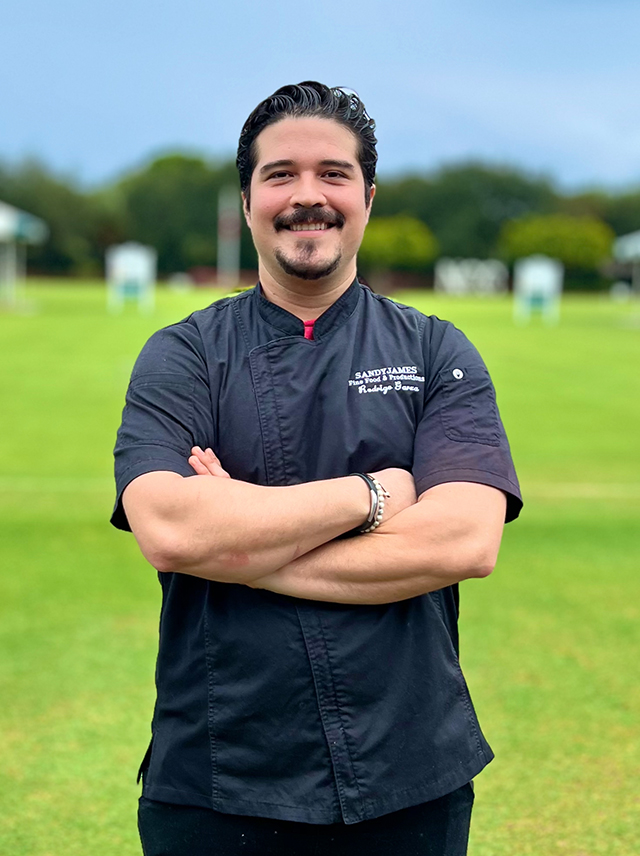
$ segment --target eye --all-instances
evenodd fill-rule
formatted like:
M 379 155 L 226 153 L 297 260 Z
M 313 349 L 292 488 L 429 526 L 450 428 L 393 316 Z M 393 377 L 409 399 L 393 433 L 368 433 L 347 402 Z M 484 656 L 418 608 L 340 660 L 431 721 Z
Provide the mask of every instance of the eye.
M 268 175 L 268 180 L 276 180 L 286 178 L 290 176 L 290 173 L 283 171 L 278 171 Z
M 330 170 L 324 173 L 324 177 L 331 179 L 340 179 L 347 178 L 346 174 L 338 170 Z

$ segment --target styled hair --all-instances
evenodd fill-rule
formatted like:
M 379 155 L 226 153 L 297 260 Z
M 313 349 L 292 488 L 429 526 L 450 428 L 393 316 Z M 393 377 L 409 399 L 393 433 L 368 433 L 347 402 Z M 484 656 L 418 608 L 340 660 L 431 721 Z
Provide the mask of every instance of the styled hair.
M 377 158 L 375 130 L 375 122 L 367 113 L 364 105 L 356 93 L 339 87 L 332 88 L 315 81 L 306 81 L 301 83 L 284 86 L 280 88 L 256 107 L 245 122 L 239 140 L 236 162 L 239 174 L 241 189 L 248 203 L 251 178 L 256 165 L 256 138 L 266 127 L 286 117 L 316 117 L 332 119 L 343 125 L 353 133 L 357 142 L 357 156 L 364 178 L 366 203 L 369 204 L 371 187 L 374 183 Z

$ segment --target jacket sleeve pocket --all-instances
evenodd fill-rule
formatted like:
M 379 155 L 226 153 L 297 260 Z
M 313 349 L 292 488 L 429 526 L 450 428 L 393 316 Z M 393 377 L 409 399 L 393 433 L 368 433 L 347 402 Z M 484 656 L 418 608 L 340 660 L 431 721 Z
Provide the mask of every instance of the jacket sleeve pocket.
M 444 431 L 448 439 L 459 442 L 468 442 L 499 446 L 502 435 L 494 388 L 488 372 L 484 366 L 467 366 L 461 365 L 439 371 L 442 398 L 440 412 Z

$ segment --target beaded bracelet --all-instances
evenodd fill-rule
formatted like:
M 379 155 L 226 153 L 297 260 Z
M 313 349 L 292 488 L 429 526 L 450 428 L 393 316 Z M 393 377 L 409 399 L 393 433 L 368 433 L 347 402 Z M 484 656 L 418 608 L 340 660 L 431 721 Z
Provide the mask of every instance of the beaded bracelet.
M 355 475 L 363 479 L 369 487 L 371 503 L 369 514 L 366 520 L 361 526 L 354 529 L 349 534 L 365 534 L 374 530 L 381 524 L 384 513 L 385 498 L 390 498 L 390 495 L 376 478 L 366 473 L 353 473 L 350 475 Z

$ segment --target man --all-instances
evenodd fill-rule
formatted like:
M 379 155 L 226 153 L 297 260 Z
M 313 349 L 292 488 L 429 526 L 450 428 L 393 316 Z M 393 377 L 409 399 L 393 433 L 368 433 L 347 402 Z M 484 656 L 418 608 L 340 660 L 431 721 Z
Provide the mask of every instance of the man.
M 374 124 L 356 95 L 310 82 L 282 88 L 255 109 L 242 130 L 237 159 L 246 217 L 259 257 L 259 284 L 251 291 L 218 302 L 151 337 L 134 368 L 115 452 L 118 497 L 112 523 L 132 530 L 145 557 L 159 572 L 163 595 L 152 742 L 141 768 L 144 784 L 138 820 L 145 854 L 254 854 L 280 856 L 339 854 L 459 856 L 465 853 L 473 795 L 470 781 L 493 757 L 477 723 L 457 657 L 457 582 L 492 572 L 504 522 L 517 516 L 522 502 L 490 379 L 475 348 L 452 325 L 375 295 L 356 279 L 356 256 L 371 209 L 376 161 Z

